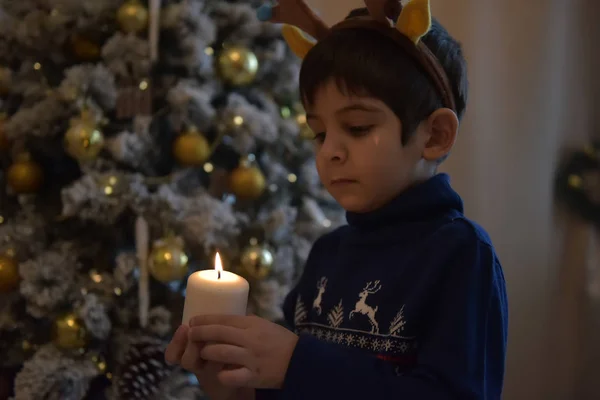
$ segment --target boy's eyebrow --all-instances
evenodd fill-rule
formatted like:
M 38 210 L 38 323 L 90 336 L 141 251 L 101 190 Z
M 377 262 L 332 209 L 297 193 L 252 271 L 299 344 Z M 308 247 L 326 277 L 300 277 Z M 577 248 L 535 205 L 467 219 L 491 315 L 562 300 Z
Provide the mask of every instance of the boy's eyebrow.
M 359 111 L 374 112 L 378 112 L 376 113 L 382 112 L 382 110 L 374 106 L 370 106 L 362 103 L 356 103 L 341 108 L 336 111 L 336 114 L 340 114 L 351 111 Z
M 362 111 L 379 113 L 384 112 L 379 108 L 374 106 L 370 106 L 362 103 L 355 103 L 357 104 L 352 104 L 341 108 L 335 111 L 336 114 L 341 114 L 352 111 Z M 306 116 L 307 119 L 319 119 L 318 115 L 313 113 L 307 113 Z

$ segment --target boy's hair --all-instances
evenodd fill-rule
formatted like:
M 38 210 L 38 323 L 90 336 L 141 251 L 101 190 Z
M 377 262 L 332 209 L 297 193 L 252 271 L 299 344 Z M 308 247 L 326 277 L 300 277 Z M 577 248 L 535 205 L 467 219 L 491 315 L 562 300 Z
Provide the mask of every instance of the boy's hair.
M 314 103 L 317 90 L 330 79 L 334 79 L 341 91 L 348 94 L 367 95 L 383 101 L 396 115 L 402 123 L 402 144 L 408 143 L 420 122 L 437 109 L 443 107 L 442 99 L 431 80 L 418 64 L 396 43 L 391 39 L 374 30 L 356 28 L 352 29 L 333 30 L 328 36 L 321 40 L 308 52 L 302 64 L 300 75 L 300 92 L 303 102 L 310 105 Z M 462 117 L 466 107 L 468 85 L 465 60 L 460 45 L 437 20 L 433 19 L 431 28 L 422 40 L 437 58 L 448 76 L 452 89 L 459 121 Z M 367 8 L 352 10 L 347 18 L 369 15 Z

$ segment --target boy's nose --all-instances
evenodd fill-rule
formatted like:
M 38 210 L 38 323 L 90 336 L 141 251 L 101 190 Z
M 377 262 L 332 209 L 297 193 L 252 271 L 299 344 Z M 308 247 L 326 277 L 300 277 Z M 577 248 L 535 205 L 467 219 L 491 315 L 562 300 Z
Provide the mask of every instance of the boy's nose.
M 347 147 L 343 141 L 331 136 L 335 135 L 328 135 L 325 139 L 321 149 L 321 155 L 324 156 L 327 161 L 334 162 L 343 162 L 347 159 L 348 153 Z

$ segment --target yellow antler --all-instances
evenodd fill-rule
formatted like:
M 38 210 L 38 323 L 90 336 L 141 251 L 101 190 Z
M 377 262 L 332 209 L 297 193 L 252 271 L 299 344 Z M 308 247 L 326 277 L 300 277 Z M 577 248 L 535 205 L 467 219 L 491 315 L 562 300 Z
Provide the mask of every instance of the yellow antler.
M 412 40 L 416 45 L 424 35 L 428 32 L 431 27 L 431 21 L 430 0 L 410 0 L 403 8 L 396 25 L 397 29 L 403 34 Z
M 301 59 L 303 59 L 310 50 L 314 47 L 315 43 L 306 38 L 302 31 L 294 26 L 285 24 L 282 28 L 282 34 L 285 40 L 292 51 L 295 55 Z

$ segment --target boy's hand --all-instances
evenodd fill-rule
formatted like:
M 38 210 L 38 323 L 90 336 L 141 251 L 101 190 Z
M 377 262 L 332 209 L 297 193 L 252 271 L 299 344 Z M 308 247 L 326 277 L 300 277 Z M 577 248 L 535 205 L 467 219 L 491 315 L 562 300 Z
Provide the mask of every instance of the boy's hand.
M 224 386 L 217 380 L 217 375 L 223 368 L 222 364 L 204 362 L 199 355 L 203 345 L 202 343 L 190 343 L 188 339 L 189 331 L 189 326 L 182 325 L 178 328 L 173 337 L 165 352 L 165 360 L 172 365 L 179 365 L 183 368 L 195 374 L 203 390 L 211 399 L 218 400 L 254 400 L 254 391 L 236 389 Z
M 266 320 L 253 316 L 198 316 L 193 318 L 190 323 L 189 339 L 194 342 L 207 343 L 200 351 L 200 357 L 206 361 L 230 365 L 232 367 L 221 370 L 217 375 L 220 382 L 227 386 L 272 389 L 278 389 L 282 386 L 289 363 L 298 339 L 297 335 L 281 326 Z
M 187 346 L 188 342 L 189 327 L 185 325 L 181 325 L 176 331 L 171 341 L 167 347 L 165 353 L 165 359 L 168 364 L 173 365 L 180 365 L 183 356 Z

